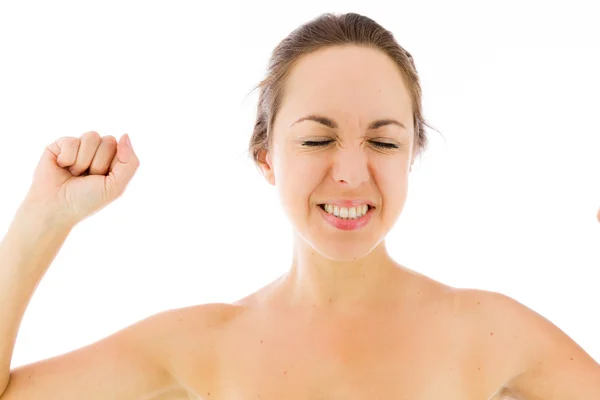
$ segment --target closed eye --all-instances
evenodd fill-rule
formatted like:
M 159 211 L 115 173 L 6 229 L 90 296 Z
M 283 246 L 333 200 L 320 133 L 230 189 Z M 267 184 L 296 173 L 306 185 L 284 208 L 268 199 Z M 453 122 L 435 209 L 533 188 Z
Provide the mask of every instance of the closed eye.
M 392 143 L 373 141 L 369 142 L 371 143 L 377 147 L 388 149 L 397 149 L 398 147 L 398 145 Z
M 311 147 L 320 147 L 325 146 L 335 141 L 331 140 L 327 140 L 325 141 L 306 141 L 302 142 L 303 147 L 304 146 Z M 395 149 L 399 147 L 396 144 L 384 142 L 374 141 L 369 141 L 375 146 L 380 148 L 391 149 Z
M 302 144 L 303 146 L 312 147 L 324 146 L 329 144 L 333 142 L 333 140 L 328 140 L 324 141 L 306 141 L 302 142 Z

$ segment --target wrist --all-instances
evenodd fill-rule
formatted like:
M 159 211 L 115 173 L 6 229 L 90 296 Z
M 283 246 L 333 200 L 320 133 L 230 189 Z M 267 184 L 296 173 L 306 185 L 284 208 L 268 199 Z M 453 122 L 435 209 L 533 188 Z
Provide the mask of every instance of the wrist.
M 27 199 L 25 199 L 20 205 L 14 217 L 13 224 L 17 224 L 26 227 L 32 227 L 39 230 L 46 231 L 61 231 L 70 232 L 76 224 L 73 220 L 72 222 L 57 210 L 48 204 Z

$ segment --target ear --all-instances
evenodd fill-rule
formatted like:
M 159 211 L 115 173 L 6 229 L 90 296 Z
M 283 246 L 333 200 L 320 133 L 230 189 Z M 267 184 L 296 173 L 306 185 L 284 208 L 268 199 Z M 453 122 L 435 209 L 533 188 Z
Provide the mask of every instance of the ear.
M 263 175 L 269 184 L 275 186 L 275 179 L 273 166 L 270 154 L 267 149 L 261 149 L 258 154 L 257 160 L 259 168 L 260 168 Z

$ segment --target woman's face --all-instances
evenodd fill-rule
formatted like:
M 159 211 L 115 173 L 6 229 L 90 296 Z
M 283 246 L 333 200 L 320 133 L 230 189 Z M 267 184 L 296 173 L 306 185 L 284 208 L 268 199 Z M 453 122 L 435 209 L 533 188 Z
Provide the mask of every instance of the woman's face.
M 283 102 L 274 124 L 271 148 L 261 166 L 268 181 L 276 187 L 284 210 L 298 235 L 315 250 L 327 258 L 339 261 L 352 261 L 366 256 L 385 238 L 402 211 L 407 194 L 409 173 L 413 160 L 414 135 L 411 99 L 398 67 L 388 56 L 377 50 L 354 46 L 346 46 L 323 49 L 305 56 L 295 65 L 285 85 Z M 375 206 L 359 222 L 348 220 L 335 220 L 321 208 L 322 204 L 354 199 Z M 320 122 L 309 119 L 300 120 L 312 115 L 324 118 Z M 373 124 L 380 120 L 394 120 L 399 123 L 385 123 Z M 350 230 L 356 224 L 364 225 Z

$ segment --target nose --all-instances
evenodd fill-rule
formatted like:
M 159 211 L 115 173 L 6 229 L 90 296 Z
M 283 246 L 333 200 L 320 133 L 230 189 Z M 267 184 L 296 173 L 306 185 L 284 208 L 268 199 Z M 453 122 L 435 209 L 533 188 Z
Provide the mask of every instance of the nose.
M 362 145 L 344 147 L 340 146 L 336 148 L 333 162 L 332 171 L 333 178 L 336 182 L 345 184 L 349 188 L 354 188 L 358 187 L 369 179 L 369 175 L 368 160 Z

